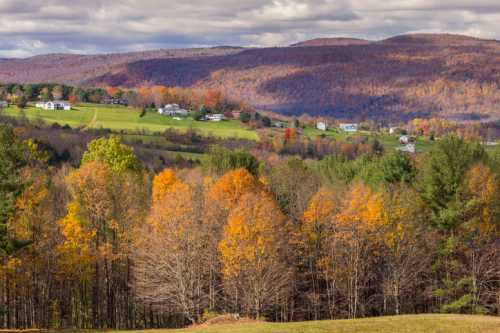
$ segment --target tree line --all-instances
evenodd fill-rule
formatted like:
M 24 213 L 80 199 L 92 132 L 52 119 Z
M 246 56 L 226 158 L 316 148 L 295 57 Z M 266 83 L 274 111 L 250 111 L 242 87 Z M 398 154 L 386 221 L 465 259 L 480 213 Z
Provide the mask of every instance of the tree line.
M 79 166 L 51 164 L 45 151 L 33 139 L 21 140 L 16 129 L 2 124 L 0 128 L 0 326 L 7 328 L 49 327 L 54 328 L 121 328 L 176 327 L 199 322 L 219 313 L 232 313 L 275 321 L 330 319 L 413 313 L 476 313 L 498 315 L 500 310 L 499 228 L 500 220 L 500 151 L 487 151 L 478 143 L 451 136 L 438 140 L 429 153 L 414 157 L 401 153 L 370 150 L 350 158 L 337 151 L 318 160 L 305 160 L 291 156 L 275 159 L 257 158 L 244 150 L 212 149 L 199 167 L 164 170 L 156 174 L 144 166 L 132 149 L 113 136 L 94 139 L 89 143 Z

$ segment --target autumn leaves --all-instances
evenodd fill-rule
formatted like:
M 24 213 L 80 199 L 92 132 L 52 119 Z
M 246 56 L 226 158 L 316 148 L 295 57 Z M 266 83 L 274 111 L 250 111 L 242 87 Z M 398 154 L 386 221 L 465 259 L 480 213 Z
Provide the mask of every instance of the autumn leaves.
M 149 301 L 166 303 L 184 313 L 193 323 L 204 308 L 215 310 L 220 307 L 220 302 L 224 297 L 237 309 L 244 308 L 246 313 L 258 315 L 285 286 L 286 271 L 280 251 L 281 234 L 285 222 L 285 218 L 276 203 L 257 180 L 246 169 L 238 169 L 227 173 L 217 180 L 191 173 L 179 178 L 172 170 L 165 170 L 154 178 L 152 189 L 152 209 L 136 248 L 135 258 L 139 296 Z

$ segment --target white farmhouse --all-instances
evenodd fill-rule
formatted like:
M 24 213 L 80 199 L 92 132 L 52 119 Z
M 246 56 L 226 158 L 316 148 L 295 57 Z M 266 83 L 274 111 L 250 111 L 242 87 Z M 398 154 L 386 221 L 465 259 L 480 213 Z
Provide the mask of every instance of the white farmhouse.
M 407 144 L 411 143 L 415 141 L 414 137 L 412 137 L 408 135 L 404 135 L 400 136 L 399 140 L 401 144 Z
M 166 104 L 163 108 L 159 108 L 158 111 L 159 114 L 169 116 L 186 116 L 188 115 L 188 111 L 184 109 L 180 108 L 181 107 L 177 104 Z
M 216 122 L 224 120 L 225 118 L 223 114 L 207 114 L 205 118 L 210 121 L 216 121 Z
M 319 130 L 323 131 L 327 131 L 328 127 L 326 123 L 324 122 L 317 122 L 316 124 L 316 128 Z
M 400 129 L 397 127 L 390 127 L 389 130 L 389 134 L 394 134 Z
M 69 103 L 62 101 L 49 101 L 45 102 L 38 102 L 34 105 L 38 108 L 42 108 L 45 110 L 71 110 L 71 106 Z
M 416 147 L 414 143 L 409 143 L 401 147 L 397 147 L 396 150 L 413 154 L 416 153 Z
M 354 123 L 344 123 L 339 125 L 340 129 L 346 132 L 357 132 L 358 130 L 358 124 Z

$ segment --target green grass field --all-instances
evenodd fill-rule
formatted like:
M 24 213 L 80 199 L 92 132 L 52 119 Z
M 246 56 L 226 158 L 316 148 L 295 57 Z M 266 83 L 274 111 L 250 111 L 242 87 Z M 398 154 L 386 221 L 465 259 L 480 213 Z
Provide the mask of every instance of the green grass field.
M 323 136 L 329 138 L 341 141 L 345 141 L 352 137 L 362 135 L 371 136 L 369 137 L 375 138 L 387 149 L 394 149 L 402 146 L 399 142 L 400 135 L 395 134 L 381 133 L 373 133 L 365 131 L 359 131 L 355 133 L 348 133 L 341 131 L 337 129 L 330 129 L 327 131 L 322 131 L 312 127 L 306 127 L 304 130 L 304 134 L 313 139 L 319 136 Z M 418 152 L 424 152 L 430 149 L 433 143 L 426 139 L 422 137 L 418 137 L 416 141 L 416 148 Z
M 223 138 L 242 138 L 254 140 L 258 140 L 258 136 L 256 132 L 245 127 L 238 120 L 231 120 L 219 122 L 205 122 L 195 121 L 190 118 L 183 118 L 180 120 L 176 120 L 171 117 L 162 116 L 153 111 L 149 111 L 142 117 L 140 117 L 140 110 L 121 106 L 114 106 L 94 104 L 83 104 L 75 106 L 73 110 L 68 111 L 58 110 L 45 110 L 36 108 L 32 106 L 28 106 L 24 111 L 25 116 L 31 120 L 41 119 L 49 124 L 56 123 L 63 125 L 67 124 L 72 127 L 91 128 L 105 128 L 113 130 L 145 130 L 151 132 L 160 132 L 168 128 L 173 128 L 178 130 L 185 131 L 191 128 L 199 131 L 205 135 L 212 135 Z M 23 116 L 17 107 L 11 106 L 3 111 L 6 115 L 18 117 Z
M 175 330 L 167 329 L 125 331 L 129 333 L 232 333 L 425 333 L 500 333 L 500 317 L 467 315 L 455 315 L 425 314 L 423 315 L 407 315 L 347 320 L 321 321 L 300 322 L 283 324 L 277 323 L 255 323 L 218 325 Z M 117 333 L 121 331 L 106 331 L 112 333 Z

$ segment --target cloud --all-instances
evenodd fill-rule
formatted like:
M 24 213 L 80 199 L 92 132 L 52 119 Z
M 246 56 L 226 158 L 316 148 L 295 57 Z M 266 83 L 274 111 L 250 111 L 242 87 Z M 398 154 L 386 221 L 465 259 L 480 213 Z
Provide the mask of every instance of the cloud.
M 496 0 L 381 0 L 311 0 L 307 1 L 291 0 L 191 0 L 185 1 L 155 0 L 0 0 L 0 57 L 23 57 L 37 54 L 58 52 L 93 53 L 133 51 L 155 48 L 229 45 L 276 46 L 289 44 L 310 38 L 347 36 L 372 39 L 378 39 L 409 32 L 443 32 L 467 34 L 479 37 L 500 39 L 498 24 L 500 20 L 500 2 Z

